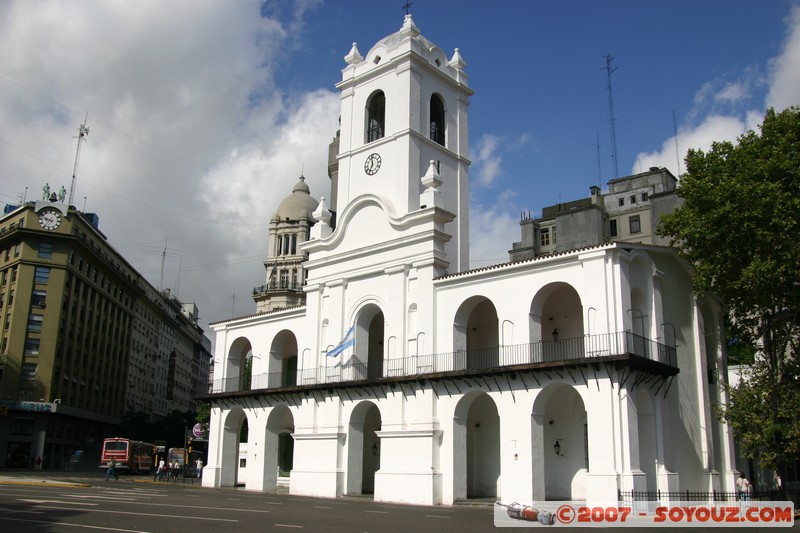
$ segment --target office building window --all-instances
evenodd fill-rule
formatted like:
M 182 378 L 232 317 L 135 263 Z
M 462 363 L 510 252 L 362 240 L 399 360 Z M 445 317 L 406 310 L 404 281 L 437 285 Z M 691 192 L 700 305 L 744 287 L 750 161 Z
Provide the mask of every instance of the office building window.
M 630 202 L 631 204 L 635 204 L 637 200 L 637 199 L 636 195 L 631 195 L 630 198 Z
M 34 380 L 36 376 L 37 364 L 35 363 L 23 363 L 20 376 L 24 380 Z
M 540 230 L 540 245 L 543 246 L 548 246 L 550 243 L 550 235 L 548 227 Z
M 41 308 L 45 308 L 46 296 L 46 291 L 38 290 L 32 290 L 31 304 L 32 306 Z
M 622 197 L 621 196 L 618 200 L 618 205 L 621 207 L 625 205 L 624 202 L 624 198 Z
M 30 313 L 28 323 L 28 328 L 27 328 L 29 332 L 42 332 L 43 315 L 31 314 Z
M 39 244 L 38 256 L 41 258 L 51 258 L 53 250 L 53 244 L 51 243 L 43 242 Z
M 49 277 L 50 268 L 46 267 L 36 267 L 35 272 L 34 278 L 34 282 L 44 284 L 48 283 Z
M 641 232 L 640 215 L 634 215 L 629 218 L 630 233 L 632 234 Z
M 14 251 L 14 257 L 19 257 L 21 249 L 21 244 L 17 243 L 15 246 Z
M 613 219 L 615 220 L 610 220 L 610 236 L 615 238 L 618 234 L 617 224 L 617 220 Z
M 39 355 L 40 340 L 32 338 L 28 338 L 25 342 L 24 355 Z
M 641 195 L 641 200 L 644 202 L 649 200 L 649 196 L 648 192 L 643 192 Z

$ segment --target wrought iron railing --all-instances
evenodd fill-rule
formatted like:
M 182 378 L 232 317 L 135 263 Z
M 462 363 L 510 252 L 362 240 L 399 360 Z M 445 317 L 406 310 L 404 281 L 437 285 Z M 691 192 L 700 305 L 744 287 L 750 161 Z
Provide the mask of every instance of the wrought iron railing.
M 257 374 L 250 376 L 213 380 L 212 392 L 227 392 L 346 382 L 371 381 L 383 378 L 410 377 L 453 372 L 478 371 L 525 365 L 542 365 L 585 361 L 609 356 L 632 355 L 677 368 L 677 356 L 676 349 L 626 331 L 621 332 L 555 340 L 540 341 L 529 343 L 424 355 L 414 355 L 403 358 L 382 360 L 369 364 L 354 356 L 342 363 L 340 358 L 331 358 L 328 365 L 302 369 L 298 369 L 296 375 L 283 372 Z
M 738 491 L 723 491 L 691 490 L 665 491 L 658 490 L 644 491 L 618 491 L 618 501 L 630 505 L 649 502 L 658 502 L 663 503 L 679 501 L 690 502 L 713 502 L 768 501 L 792 501 L 797 506 L 800 499 L 800 489 L 794 488 L 783 490 L 759 490 L 742 493 Z
M 303 289 L 303 284 L 298 282 L 280 281 L 275 281 L 264 285 L 254 287 L 253 291 L 253 295 L 264 294 L 269 292 L 282 291 L 296 291 L 301 292 Z

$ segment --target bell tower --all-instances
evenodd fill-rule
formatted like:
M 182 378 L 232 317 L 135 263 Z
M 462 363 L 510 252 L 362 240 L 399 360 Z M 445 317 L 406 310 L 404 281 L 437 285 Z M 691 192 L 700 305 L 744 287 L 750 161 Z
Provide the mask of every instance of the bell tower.
M 403 217 L 423 209 L 438 208 L 455 216 L 446 226 L 451 239 L 444 245 L 448 271 L 455 272 L 469 268 L 469 208 L 467 113 L 471 91 L 464 70 L 465 64 L 457 48 L 449 61 L 442 50 L 422 36 L 409 14 L 399 31 L 384 38 L 374 45 L 363 58 L 355 43 L 345 58 L 347 65 L 342 72 L 342 81 L 336 85 L 341 94 L 341 129 L 338 158 L 338 179 L 336 183 L 337 216 L 361 196 L 374 195 L 391 208 L 394 216 Z

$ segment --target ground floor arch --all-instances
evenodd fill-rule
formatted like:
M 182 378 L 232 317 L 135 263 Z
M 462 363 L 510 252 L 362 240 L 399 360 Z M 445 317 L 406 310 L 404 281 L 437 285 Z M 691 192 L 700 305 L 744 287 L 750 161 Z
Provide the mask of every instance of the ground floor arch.
M 501 470 L 500 463 L 500 419 L 495 401 L 487 393 L 473 392 L 466 395 L 457 403 L 453 423 L 453 486 L 454 499 L 497 497 Z
M 221 436 L 221 443 L 222 456 L 220 462 L 220 470 L 221 474 L 220 481 L 220 486 L 236 486 L 239 481 L 239 468 L 240 446 L 243 440 L 247 443 L 247 418 L 243 409 L 236 407 L 227 412 L 224 417 L 222 425 L 223 429 Z
M 586 498 L 586 475 L 589 470 L 589 431 L 585 404 L 579 393 L 572 386 L 561 383 L 554 383 L 544 388 L 537 397 L 532 412 L 532 432 L 539 438 L 534 438 L 533 461 L 532 480 L 534 484 L 534 494 L 549 500 L 577 500 Z
M 348 425 L 347 438 L 347 471 L 346 488 L 347 494 L 357 495 L 362 494 L 373 494 L 375 490 L 375 476 L 380 467 L 380 440 L 377 434 L 381 429 L 381 416 L 380 411 L 376 405 L 368 400 L 358 404 L 353 410 Z

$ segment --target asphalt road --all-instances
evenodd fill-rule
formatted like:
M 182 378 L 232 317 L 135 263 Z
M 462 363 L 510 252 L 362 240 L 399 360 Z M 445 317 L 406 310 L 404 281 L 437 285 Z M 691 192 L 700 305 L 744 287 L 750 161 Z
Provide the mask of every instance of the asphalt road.
M 313 532 L 395 533 L 418 532 L 466 533 L 495 531 L 493 508 L 489 506 L 416 506 L 380 503 L 368 498 L 319 499 L 281 494 L 267 494 L 231 488 L 204 488 L 197 484 L 154 482 L 150 476 L 120 476 L 119 481 L 105 481 L 103 472 L 78 473 L 68 472 L 5 472 L 0 469 L 0 531 L 14 533 L 41 532 L 45 533 L 80 532 L 222 533 L 230 531 L 238 533 L 308 531 Z M 509 532 L 540 531 L 546 526 L 512 521 L 517 528 L 502 528 Z M 742 531 L 787 531 L 786 528 L 764 527 L 736 528 Z M 571 527 L 572 531 L 596 532 L 607 527 L 597 528 Z M 696 532 L 698 528 L 670 527 L 673 532 Z M 800 523 L 794 522 L 789 530 L 800 531 Z M 556 523 L 555 528 L 567 525 Z
M 0 485 L 0 530 L 17 533 L 30 532 L 100 531 L 178 533 L 284 531 L 398 533 L 411 531 L 440 532 L 480 532 L 494 530 L 492 507 L 429 507 L 378 503 L 366 498 L 319 499 L 279 494 L 264 494 L 235 489 L 215 489 L 176 483 L 152 483 L 152 478 L 123 476 L 117 481 L 107 481 L 100 474 L 88 479 L 89 486 L 15 485 Z M 69 481 L 83 481 L 74 475 Z

